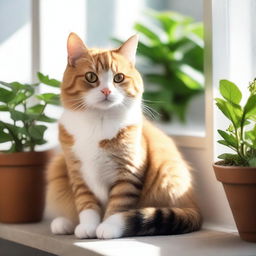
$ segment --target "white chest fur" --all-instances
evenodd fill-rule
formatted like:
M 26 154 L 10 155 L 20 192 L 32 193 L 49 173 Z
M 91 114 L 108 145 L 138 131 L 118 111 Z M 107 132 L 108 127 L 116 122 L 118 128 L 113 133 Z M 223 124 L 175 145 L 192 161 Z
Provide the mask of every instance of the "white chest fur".
M 111 184 L 115 181 L 117 173 L 116 172 L 115 164 L 104 150 L 99 147 L 99 142 L 104 139 L 110 139 L 114 137 L 118 134 L 119 130 L 129 125 L 138 124 L 141 120 L 142 115 L 139 106 L 132 108 L 126 113 L 113 113 L 109 114 L 100 112 L 90 111 L 82 112 L 67 110 L 65 109 L 59 122 L 64 126 L 68 133 L 73 136 L 75 142 L 72 149 L 77 158 L 81 161 L 81 173 L 87 185 L 99 200 L 104 204 L 106 204 L 108 197 L 108 191 Z

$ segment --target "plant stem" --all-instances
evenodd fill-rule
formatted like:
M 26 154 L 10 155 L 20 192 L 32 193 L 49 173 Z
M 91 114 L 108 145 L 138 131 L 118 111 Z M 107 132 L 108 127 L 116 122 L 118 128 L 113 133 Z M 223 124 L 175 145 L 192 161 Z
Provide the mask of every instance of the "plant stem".
M 237 128 L 235 128 L 235 134 L 237 141 L 237 152 L 238 154 L 241 158 L 242 159 L 246 160 L 245 159 L 243 155 L 240 151 L 240 140 L 239 133 Z

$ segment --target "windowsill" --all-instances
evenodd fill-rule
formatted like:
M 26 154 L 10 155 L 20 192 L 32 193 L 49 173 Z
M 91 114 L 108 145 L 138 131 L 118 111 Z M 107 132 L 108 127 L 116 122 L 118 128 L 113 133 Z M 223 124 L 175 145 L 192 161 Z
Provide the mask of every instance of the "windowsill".
M 183 235 L 175 236 L 138 237 L 127 238 L 108 240 L 99 240 L 95 239 L 83 240 L 78 240 L 73 236 L 56 236 L 51 234 L 49 228 L 49 221 L 42 221 L 44 222 L 33 224 L 0 224 L 0 238 L 8 240 L 38 249 L 58 255 L 65 256 L 69 255 L 76 256 L 98 255 L 118 256 L 135 255 L 163 256 L 168 255 L 191 256 L 205 255 L 210 256 L 222 255 L 229 256 L 242 256 L 255 255 L 256 248 L 256 244 L 245 242 L 239 239 L 237 233 L 231 232 L 225 232 L 206 229 L 201 231 Z
M 169 123 L 159 122 L 154 122 L 159 128 L 163 130 L 167 133 L 171 135 L 178 136 L 185 136 L 204 137 L 205 135 L 205 128 L 203 124 L 199 123 L 198 124 L 190 122 L 183 124 L 184 123 L 174 122 Z
M 203 124 L 202 123 L 198 123 L 198 124 L 191 122 L 186 123 L 188 124 L 177 123 L 179 122 L 167 123 L 159 122 L 155 122 L 153 123 L 167 134 L 172 137 L 178 146 L 184 147 L 201 148 L 205 148 L 206 144 L 205 135 L 205 128 Z

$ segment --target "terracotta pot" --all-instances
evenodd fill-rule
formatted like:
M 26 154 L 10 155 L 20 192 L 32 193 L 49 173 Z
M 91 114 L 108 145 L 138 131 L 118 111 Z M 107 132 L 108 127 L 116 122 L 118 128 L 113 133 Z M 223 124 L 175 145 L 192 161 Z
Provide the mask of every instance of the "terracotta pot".
M 45 190 L 45 186 L 44 171 L 49 158 L 52 153 L 51 151 L 45 151 L 43 152 L 26 152 L 6 154 L 0 152 L 0 222 L 11 223 L 37 222 L 41 220 L 43 215 L 45 196 L 44 198 Z
M 256 167 L 247 167 L 225 166 L 214 164 L 213 166 L 217 180 L 222 182 L 227 198 L 234 217 L 237 228 L 241 239 L 252 242 L 256 242 Z

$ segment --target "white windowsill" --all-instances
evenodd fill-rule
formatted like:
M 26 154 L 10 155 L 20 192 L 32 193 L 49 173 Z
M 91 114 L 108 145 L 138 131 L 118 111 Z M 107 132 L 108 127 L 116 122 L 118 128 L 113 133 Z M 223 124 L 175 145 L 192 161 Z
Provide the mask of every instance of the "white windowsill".
M 177 145 L 181 147 L 198 148 L 206 148 L 205 128 L 203 124 L 201 123 L 197 124 L 193 123 L 190 122 L 190 123 L 186 125 L 177 122 L 169 123 L 154 122 L 154 124 L 162 130 L 167 134 L 172 137 Z
M 256 249 L 256 244 L 245 242 L 239 239 L 237 233 L 231 232 L 225 232 L 206 229 L 201 231 L 183 235 L 173 236 L 138 237 L 124 238 L 120 239 L 106 240 L 88 239 L 90 240 L 79 240 L 72 236 L 56 236 L 51 234 L 49 228 L 49 221 L 42 221 L 44 222 L 33 224 L 0 224 L 0 238 L 15 242 L 61 256 L 92 256 L 96 255 L 121 256 L 131 255 L 164 256 L 174 255 L 185 256 L 196 256 L 201 255 L 214 256 L 219 255 L 224 256 L 244 256 L 255 255 Z

